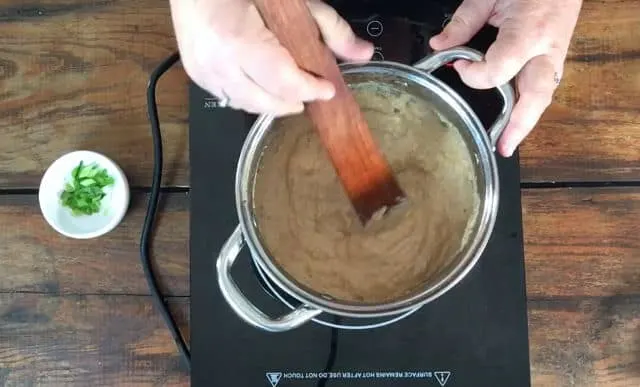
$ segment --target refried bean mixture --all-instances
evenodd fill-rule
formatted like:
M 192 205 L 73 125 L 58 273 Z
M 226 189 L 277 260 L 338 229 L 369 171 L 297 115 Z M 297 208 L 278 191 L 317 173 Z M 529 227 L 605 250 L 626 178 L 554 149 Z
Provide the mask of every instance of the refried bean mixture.
M 465 142 L 456 128 L 439 117 L 430 104 L 414 94 L 384 84 L 371 82 L 355 85 L 353 92 L 361 107 L 375 139 L 388 160 L 408 198 L 406 210 L 392 214 L 371 228 L 362 227 L 309 120 L 303 114 L 277 119 L 267 140 L 256 175 L 253 196 L 256 221 L 265 248 L 278 265 L 293 279 L 313 291 L 343 302 L 376 303 L 394 301 L 416 291 L 454 259 L 463 245 L 479 211 L 480 202 L 475 179 L 474 164 Z

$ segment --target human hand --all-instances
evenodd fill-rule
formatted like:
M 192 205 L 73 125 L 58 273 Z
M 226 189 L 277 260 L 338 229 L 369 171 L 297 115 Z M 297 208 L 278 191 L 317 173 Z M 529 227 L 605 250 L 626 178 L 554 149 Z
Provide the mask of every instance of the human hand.
M 302 112 L 303 102 L 333 98 L 335 91 L 333 84 L 327 80 L 319 78 L 300 69 L 288 52 L 267 28 L 252 1 L 246 0 L 171 0 L 172 18 L 184 68 L 192 80 L 201 87 L 219 98 L 228 100 L 228 106 L 252 113 L 268 113 L 283 115 Z M 373 45 L 356 37 L 348 23 L 337 14 L 333 8 L 318 0 L 308 0 L 309 8 L 327 45 L 337 57 L 350 61 L 360 62 L 369 60 L 373 54 Z
M 479 89 L 487 89 L 506 83 L 516 76 L 516 85 L 519 96 L 510 120 L 497 145 L 499 153 L 507 157 L 512 155 L 515 149 L 534 127 L 550 103 L 562 76 L 564 63 L 583 0 L 464 0 L 442 32 L 430 40 L 431 47 L 435 50 L 441 50 L 465 44 L 487 23 L 499 29 L 496 40 L 489 48 L 483 62 L 455 61 L 454 66 L 464 83 L 471 87 Z

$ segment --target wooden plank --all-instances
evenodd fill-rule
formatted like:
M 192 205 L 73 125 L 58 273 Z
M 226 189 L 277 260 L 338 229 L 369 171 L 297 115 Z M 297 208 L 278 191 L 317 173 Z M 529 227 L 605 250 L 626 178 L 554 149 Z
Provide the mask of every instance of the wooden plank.
M 139 252 L 139 241 L 147 203 L 147 194 L 133 193 L 129 212 L 119 226 L 110 233 L 102 237 L 89 240 L 76 240 L 64 237 L 53 230 L 40 214 L 36 195 L 0 195 L 0 256 L 2 260 L 0 275 L 0 292 L 30 292 L 88 294 L 104 293 L 137 294 L 149 294 L 140 263 Z M 161 196 L 161 206 L 157 218 L 152 251 L 154 266 L 163 291 L 173 295 L 189 295 L 189 273 L 188 256 L 189 230 L 188 197 L 186 193 L 174 193 Z
M 134 2 L 69 0 L 63 5 L 55 1 L 40 1 L 40 7 L 26 6 L 17 0 L 6 0 L 0 7 L 0 16 L 4 32 L 0 40 L 0 85 L 3 107 L 0 113 L 0 187 L 36 187 L 43 172 L 52 161 L 66 151 L 83 148 L 104 152 L 122 165 L 134 185 L 145 186 L 151 182 L 151 141 L 146 114 L 145 90 L 149 72 L 176 47 L 167 1 L 143 0 Z M 572 180 L 639 180 L 640 120 L 634 101 L 640 100 L 640 62 L 637 41 L 640 36 L 640 3 L 634 0 L 602 1 L 586 0 L 571 49 L 563 82 L 552 106 L 522 148 L 523 180 L 528 181 Z M 165 147 L 165 170 L 169 171 L 164 182 L 168 185 L 188 185 L 187 96 L 187 78 L 183 70 L 176 69 L 169 72 L 159 85 L 159 104 Z
M 120 164 L 134 186 L 148 186 L 151 180 L 152 160 L 152 145 L 146 107 L 146 88 L 150 71 L 176 48 L 168 2 L 151 0 L 129 1 L 39 1 L 37 6 L 17 0 L 10 0 L 0 3 L 0 20 L 3 32 L 0 38 L 0 95 L 3 103 L 0 112 L 0 187 L 37 187 L 43 172 L 56 158 L 71 150 L 88 149 L 104 153 Z M 168 185 L 188 185 L 188 141 L 187 132 L 188 102 L 187 77 L 182 69 L 173 69 L 164 76 L 158 86 L 159 111 L 164 139 L 165 175 L 164 183 Z
M 629 387 L 640 385 L 640 297 L 636 296 L 582 298 L 578 297 L 565 298 L 561 297 L 533 300 L 529 303 L 530 353 L 533 386 Z
M 637 42 L 640 38 L 640 2 L 633 0 L 602 1 L 596 0 L 585 0 L 569 53 L 562 82 L 556 93 L 553 103 L 537 126 L 521 147 L 522 180 L 527 181 L 569 181 L 640 180 L 640 111 L 636 103 L 640 98 L 640 47 Z
M 523 194 L 523 215 L 528 293 L 530 297 L 582 296 L 606 296 L 640 294 L 640 229 L 640 188 L 612 188 L 602 189 L 585 188 L 577 189 L 526 190 Z
M 528 293 L 532 297 L 575 296 L 609 296 L 619 294 L 640 294 L 640 242 L 637 237 L 640 233 L 640 188 L 573 189 L 523 190 L 523 214 Z M 59 235 L 48 226 L 40 214 L 35 196 L 0 196 L 0 256 L 4 257 L 0 274 L 0 292 L 22 291 L 52 293 L 94 294 L 99 293 L 134 294 L 148 294 L 138 256 L 139 237 L 146 206 L 146 197 L 142 194 L 134 194 L 131 208 L 123 223 L 108 236 L 88 241 L 72 240 Z M 186 194 L 175 193 L 166 195 L 165 206 L 158 219 L 153 253 L 161 284 L 169 295 L 189 295 L 188 224 L 188 198 Z
M 189 386 L 189 376 L 178 355 L 176 347 L 149 297 L 123 296 L 48 296 L 29 294 L 2 294 L 0 298 L 0 386 L 121 386 L 125 385 L 146 386 Z M 171 309 L 183 331 L 188 335 L 188 298 L 171 299 Z
M 84 386 L 93 385 L 188 386 L 189 378 L 181 364 L 174 344 L 147 296 L 66 296 L 23 294 L 0 294 L 0 385 L 47 385 Z M 640 297 L 567 298 L 539 299 L 530 301 L 530 348 L 533 386 L 602 386 L 612 387 L 637 386 L 640 381 L 640 360 L 637 349 L 640 344 Z M 172 310 L 188 336 L 188 298 L 171 299 Z

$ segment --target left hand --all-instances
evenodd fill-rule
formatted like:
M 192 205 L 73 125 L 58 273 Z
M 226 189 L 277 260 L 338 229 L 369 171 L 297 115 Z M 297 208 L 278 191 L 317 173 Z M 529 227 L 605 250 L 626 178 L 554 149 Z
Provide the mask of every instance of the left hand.
M 488 22 L 499 29 L 496 40 L 489 48 L 483 62 L 455 61 L 454 66 L 464 83 L 473 88 L 482 89 L 492 88 L 508 82 L 516 75 L 516 85 L 519 96 L 509 122 L 498 143 L 498 151 L 505 157 L 511 156 L 515 149 L 534 127 L 552 100 L 553 95 L 562 77 L 564 63 L 583 0 L 464 0 L 442 32 L 431 39 L 430 44 L 434 50 L 441 50 L 465 44 Z

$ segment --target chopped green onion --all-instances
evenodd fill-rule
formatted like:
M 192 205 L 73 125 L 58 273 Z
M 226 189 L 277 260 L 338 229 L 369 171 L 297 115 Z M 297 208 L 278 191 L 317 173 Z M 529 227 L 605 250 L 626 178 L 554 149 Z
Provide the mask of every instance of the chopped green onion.
M 95 163 L 86 166 L 82 161 L 71 171 L 71 181 L 66 183 L 60 198 L 63 206 L 71 209 L 73 215 L 91 215 L 100 211 L 101 201 L 106 195 L 103 189 L 114 184 L 114 178 L 109 175 L 106 169 L 100 167 Z

